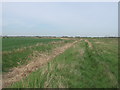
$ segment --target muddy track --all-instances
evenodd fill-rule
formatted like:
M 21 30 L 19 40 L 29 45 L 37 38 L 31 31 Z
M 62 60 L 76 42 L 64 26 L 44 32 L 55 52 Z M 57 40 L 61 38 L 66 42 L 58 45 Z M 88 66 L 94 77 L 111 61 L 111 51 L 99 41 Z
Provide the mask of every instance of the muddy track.
M 36 70 L 42 66 L 42 65 L 46 64 L 46 63 L 62 53 L 67 49 L 74 45 L 74 44 L 78 42 L 79 41 L 76 41 L 72 43 L 68 43 L 61 47 L 58 47 L 53 50 L 50 54 L 45 54 L 39 55 L 39 56 L 34 59 L 36 60 L 30 60 L 32 61 L 27 64 L 28 65 L 23 65 L 19 67 L 15 68 L 10 72 L 4 75 L 3 76 L 2 78 L 3 80 L 2 84 L 3 83 L 2 87 L 4 88 L 10 85 L 15 82 L 19 81 L 23 78 L 27 76 L 32 72 Z

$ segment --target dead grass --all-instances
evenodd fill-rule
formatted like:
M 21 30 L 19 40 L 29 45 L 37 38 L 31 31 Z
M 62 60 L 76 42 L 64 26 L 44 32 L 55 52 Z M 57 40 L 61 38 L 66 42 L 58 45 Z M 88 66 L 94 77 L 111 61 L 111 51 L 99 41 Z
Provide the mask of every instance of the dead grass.
M 29 75 L 29 73 L 30 73 L 36 70 L 41 66 L 48 62 L 50 60 L 51 60 L 58 55 L 62 53 L 67 49 L 69 48 L 76 43 L 78 42 L 76 41 L 72 43 L 68 43 L 65 45 L 64 46 L 55 48 L 51 53 L 52 54 L 47 55 L 49 54 L 40 54 L 39 56 L 32 58 L 34 59 L 30 61 L 32 62 L 30 62 L 26 65 L 20 66 L 12 69 L 12 71 L 8 73 L 3 75 L 3 86 L 1 87 L 6 87 L 10 85 L 15 82 L 16 82 Z M 36 51 L 35 53 L 37 53 Z

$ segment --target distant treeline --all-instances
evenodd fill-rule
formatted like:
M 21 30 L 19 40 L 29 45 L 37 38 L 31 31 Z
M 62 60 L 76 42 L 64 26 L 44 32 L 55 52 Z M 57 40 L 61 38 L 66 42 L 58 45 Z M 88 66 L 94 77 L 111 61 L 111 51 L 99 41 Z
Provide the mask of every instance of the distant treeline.
M 104 36 L 106 37 L 87 37 L 75 36 L 71 37 L 73 36 L 0 36 L 3 38 L 15 37 L 13 38 L 18 37 L 31 37 L 44 38 L 120 38 L 120 37 L 113 37 L 115 36 L 111 37 L 113 36 L 108 37 Z

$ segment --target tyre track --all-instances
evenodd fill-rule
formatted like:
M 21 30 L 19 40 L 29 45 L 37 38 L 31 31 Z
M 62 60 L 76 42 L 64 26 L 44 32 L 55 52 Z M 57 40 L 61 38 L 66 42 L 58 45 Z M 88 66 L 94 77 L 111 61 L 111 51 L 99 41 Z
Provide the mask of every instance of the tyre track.
M 32 72 L 36 70 L 42 66 L 42 65 L 46 64 L 46 63 L 62 53 L 67 49 L 74 45 L 74 44 L 78 42 L 79 41 L 76 41 L 72 43 L 68 43 L 61 47 L 58 47 L 53 50 L 49 55 L 45 54 L 40 55 L 40 56 L 35 58 L 35 60 L 31 60 L 31 62 L 26 65 L 24 65 L 20 67 L 15 68 L 10 72 L 2 76 L 3 79 L 2 84 L 3 82 L 2 87 L 4 88 L 14 83 L 15 82 L 19 81 L 23 78 L 27 76 Z
M 118 86 L 118 82 L 116 78 L 112 72 L 111 73 L 110 68 L 108 64 L 103 61 L 100 61 L 105 59 L 103 57 L 102 58 L 99 52 L 94 48 L 93 47 L 92 43 L 88 40 L 87 39 L 83 40 L 88 43 L 89 48 L 94 49 L 94 50 L 98 56 L 99 57 L 102 59 L 100 60 L 95 60 L 100 64 L 98 65 L 102 65 L 104 68 L 103 72 L 104 71 L 103 73 L 107 75 L 112 83 L 113 82 L 114 82 L 113 86 L 116 85 L 114 86 Z M 95 41 L 95 43 L 96 43 L 96 42 Z

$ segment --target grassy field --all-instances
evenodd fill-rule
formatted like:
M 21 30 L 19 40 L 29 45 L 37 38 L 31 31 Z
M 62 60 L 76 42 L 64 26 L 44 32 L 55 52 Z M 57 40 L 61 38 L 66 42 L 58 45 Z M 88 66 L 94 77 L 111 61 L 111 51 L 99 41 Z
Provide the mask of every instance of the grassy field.
M 20 37 L 15 38 L 11 37 L 13 38 L 3 38 L 2 41 L 2 59 L 3 63 L 2 61 L 3 69 L 2 67 L 3 72 L 8 72 L 9 69 L 20 65 L 25 64 L 30 60 L 31 60 L 31 56 L 35 53 L 34 52 L 44 53 L 42 52 L 50 52 L 51 49 L 52 51 L 52 49 L 61 45 L 65 43 L 61 42 L 63 43 L 60 42 L 63 41 L 67 43 L 67 41 L 66 40 L 56 39 L 40 38 L 30 38 L 26 37 L 28 38 Z M 54 43 L 54 42 L 58 42 L 59 43 Z M 52 42 L 55 44 L 50 43 Z
M 118 87 L 118 42 L 117 38 L 85 38 L 80 41 L 77 38 L 78 42 L 64 52 L 57 56 L 46 64 L 41 67 L 37 70 L 31 73 L 25 78 L 15 83 L 8 87 L 13 88 L 58 88 L 111 88 L 115 87 L 114 88 Z M 45 44 L 43 45 L 45 50 L 53 50 L 51 49 L 52 47 L 56 48 L 52 45 L 53 46 L 49 46 L 52 44 L 47 43 L 47 45 Z M 42 51 L 43 50 L 39 49 L 40 47 L 36 47 L 38 48 L 31 49 L 31 51 L 27 50 L 28 52 L 26 53 L 31 53 L 34 49 Z M 16 61 L 12 55 L 13 59 L 10 60 L 9 64 Z M 3 56 L 3 64 L 5 63 L 4 58 Z M 67 43 L 68 42 L 63 42 L 62 45 Z M 19 57 L 20 53 L 19 54 L 18 52 L 15 56 L 18 54 Z M 6 64 L 6 68 L 7 67 L 10 66 Z M 85 41 L 88 40 L 89 42 Z M 55 46 L 58 47 L 58 45 Z M 43 47 L 40 48 L 44 49 L 43 48 Z
M 14 49 L 25 47 L 39 43 L 43 42 L 41 43 L 47 43 L 53 41 L 58 41 L 62 39 L 52 39 L 44 38 L 40 38 L 26 37 L 11 37 L 9 38 L 3 38 L 2 40 L 2 44 L 3 48 L 2 46 L 2 51 L 10 51 Z

